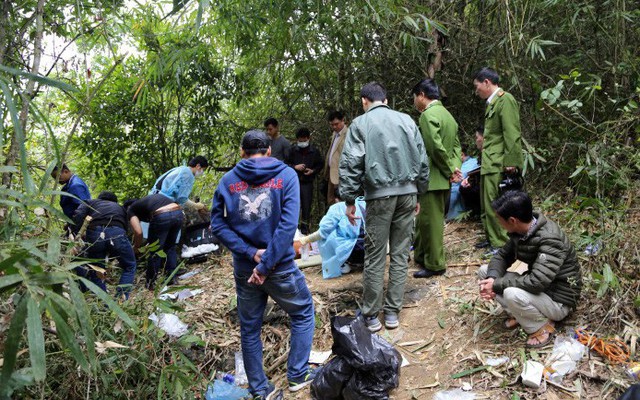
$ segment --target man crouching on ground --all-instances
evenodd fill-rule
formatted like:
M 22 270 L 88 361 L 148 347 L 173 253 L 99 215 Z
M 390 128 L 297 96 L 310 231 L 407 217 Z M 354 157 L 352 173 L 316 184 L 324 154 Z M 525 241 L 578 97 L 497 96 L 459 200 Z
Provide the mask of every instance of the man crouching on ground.
M 314 308 L 311 294 L 305 282 L 305 278 L 294 262 L 293 238 L 297 227 L 299 210 L 299 184 L 295 171 L 280 161 L 271 157 L 270 140 L 264 132 L 253 130 L 246 133 L 242 141 L 242 160 L 221 179 L 213 198 L 211 230 L 233 254 L 234 269 L 237 297 L 237 307 L 240 323 L 242 352 L 250 390 L 255 399 L 270 399 L 278 393 L 266 377 L 262 364 L 263 350 L 260 334 L 268 295 L 291 317 L 291 339 L 287 373 L 290 391 L 296 391 L 311 383 L 313 377 L 308 365 L 314 330 Z
M 491 206 L 496 213 L 500 224 L 509 233 L 509 239 L 506 243 L 491 260 L 488 266 L 482 266 L 478 272 L 481 297 L 486 300 L 496 299 L 510 317 L 504 323 L 504 328 L 511 329 L 521 326 L 528 335 L 527 346 L 536 348 L 545 346 L 551 341 L 555 330 L 555 322 L 563 320 L 576 306 L 582 286 L 580 268 L 573 245 L 558 225 L 541 214 L 533 211 L 531 199 L 526 193 L 517 191 L 508 191 L 492 202 Z M 521 274 L 506 271 L 515 262 L 521 262 L 527 265 L 527 270 Z

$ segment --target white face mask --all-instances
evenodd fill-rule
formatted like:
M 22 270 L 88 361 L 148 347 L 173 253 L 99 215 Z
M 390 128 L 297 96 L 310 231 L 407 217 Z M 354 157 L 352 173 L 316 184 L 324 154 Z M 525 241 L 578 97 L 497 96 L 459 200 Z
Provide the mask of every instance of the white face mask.
M 194 175 L 196 178 L 201 177 L 204 173 L 204 171 L 202 170 L 196 170 L 195 175 Z
M 298 142 L 297 144 L 299 148 L 305 148 L 309 146 L 309 141 L 305 141 L 303 142 Z

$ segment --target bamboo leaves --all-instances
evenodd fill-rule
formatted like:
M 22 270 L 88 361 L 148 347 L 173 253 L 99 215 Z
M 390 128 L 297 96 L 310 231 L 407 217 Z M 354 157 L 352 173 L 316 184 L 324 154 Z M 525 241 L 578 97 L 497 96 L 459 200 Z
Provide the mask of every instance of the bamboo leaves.
M 27 333 L 31 366 L 35 380 L 40 381 L 44 380 L 46 374 L 45 355 L 44 336 L 42 326 L 40 307 L 32 297 L 28 297 L 27 302 L 27 308 L 28 312 L 27 319 Z

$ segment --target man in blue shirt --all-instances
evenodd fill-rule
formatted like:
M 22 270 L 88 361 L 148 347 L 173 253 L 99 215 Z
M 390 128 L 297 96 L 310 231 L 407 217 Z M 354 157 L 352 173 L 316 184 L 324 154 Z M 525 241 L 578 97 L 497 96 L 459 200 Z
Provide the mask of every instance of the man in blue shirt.
M 203 203 L 190 201 L 189 197 L 196 179 L 203 175 L 204 171 L 208 166 L 208 161 L 204 156 L 198 155 L 189 161 L 187 166 L 182 166 L 176 167 L 166 172 L 158 178 L 149 192 L 148 195 L 160 193 L 179 205 L 182 209 L 187 208 L 194 209 L 200 212 L 204 212 L 206 207 Z M 145 222 L 141 222 L 141 227 L 143 231 L 143 236 L 146 238 L 157 235 L 160 232 L 149 233 L 149 224 Z M 178 232 L 177 241 L 180 237 L 180 232 Z
M 64 214 L 70 219 L 72 219 L 76 210 L 83 202 L 91 199 L 89 188 L 83 180 L 72 172 L 64 163 L 60 170 L 56 165 L 51 174 L 53 178 L 58 180 L 59 183 L 64 185 L 61 189 L 61 191 L 73 196 L 68 196 L 64 195 L 60 196 L 60 205 Z
M 459 214 L 471 208 L 463 204 L 463 199 L 460 192 L 461 182 L 451 182 L 450 202 L 446 219 L 449 220 L 455 219 Z M 468 147 L 466 144 L 462 144 L 461 156 L 462 162 L 461 168 L 462 178 L 467 179 L 469 172 L 479 167 L 477 158 L 471 157 L 468 153 Z
M 295 392 L 310 384 L 313 379 L 313 374 L 308 365 L 314 331 L 314 310 L 313 301 L 304 276 L 294 262 L 293 238 L 297 227 L 300 206 L 299 183 L 294 170 L 271 156 L 270 140 L 264 132 L 252 129 L 242 139 L 242 160 L 221 179 L 214 195 L 211 216 L 211 231 L 232 252 L 237 296 L 237 308 L 240 321 L 242 354 L 253 399 L 271 399 L 277 391 L 268 381 L 263 368 L 261 330 L 267 298 L 271 297 L 291 318 L 291 340 L 287 371 L 290 391 Z
M 189 196 L 192 190 L 196 178 L 202 176 L 205 170 L 208 166 L 208 160 L 203 156 L 199 155 L 190 160 L 187 166 L 181 166 L 173 168 L 159 177 L 148 194 L 150 195 L 160 193 L 168 197 L 182 207 L 187 207 L 199 209 L 205 208 L 204 204 L 200 203 L 195 203 L 189 200 Z

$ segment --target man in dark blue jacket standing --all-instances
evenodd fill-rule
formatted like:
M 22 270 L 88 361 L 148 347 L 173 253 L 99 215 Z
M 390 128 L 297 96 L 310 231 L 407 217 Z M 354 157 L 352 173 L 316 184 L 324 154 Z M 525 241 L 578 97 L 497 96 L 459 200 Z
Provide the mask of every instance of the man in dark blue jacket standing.
M 312 298 L 304 277 L 294 262 L 293 238 L 297 227 L 300 206 L 299 185 L 295 171 L 280 161 L 271 157 L 270 140 L 263 131 L 251 130 L 242 139 L 242 161 L 221 179 L 213 198 L 211 225 L 212 231 L 233 254 L 234 268 L 237 296 L 237 306 L 241 330 L 241 343 L 244 363 L 249 381 L 249 388 L 255 399 L 269 399 L 278 393 L 266 377 L 262 362 L 262 344 L 260 336 L 264 313 L 268 295 L 291 317 L 291 339 L 287 373 L 290 391 L 298 391 L 312 382 L 313 374 L 308 365 L 314 330 L 314 310 Z

